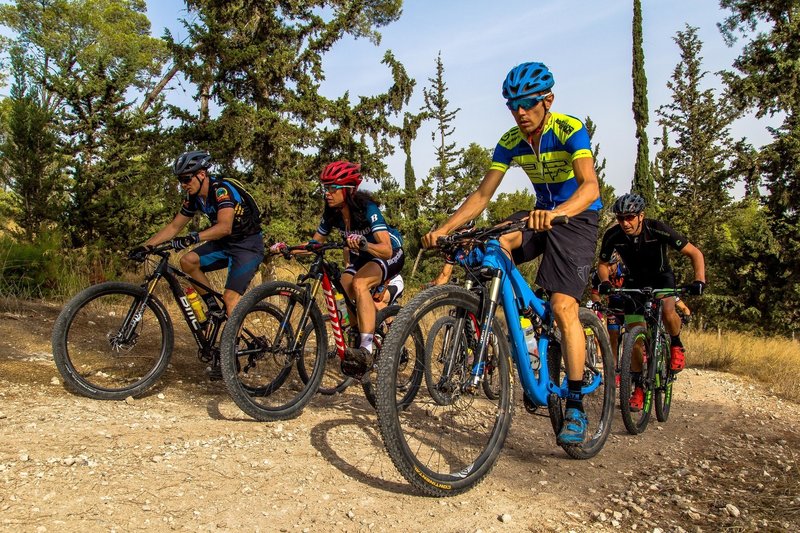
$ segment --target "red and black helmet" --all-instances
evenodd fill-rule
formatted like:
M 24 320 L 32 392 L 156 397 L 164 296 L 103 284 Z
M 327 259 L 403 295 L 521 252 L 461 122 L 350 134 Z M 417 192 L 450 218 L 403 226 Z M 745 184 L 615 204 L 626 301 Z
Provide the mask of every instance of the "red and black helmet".
M 331 185 L 350 186 L 357 189 L 362 180 L 360 172 L 360 165 L 343 160 L 330 163 L 324 168 L 321 174 L 320 179 L 323 185 Z

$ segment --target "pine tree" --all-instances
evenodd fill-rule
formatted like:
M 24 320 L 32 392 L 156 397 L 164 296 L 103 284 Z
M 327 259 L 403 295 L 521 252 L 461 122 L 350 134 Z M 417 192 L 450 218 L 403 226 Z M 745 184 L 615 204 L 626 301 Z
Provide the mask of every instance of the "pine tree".
M 435 123 L 435 128 L 431 135 L 436 151 L 436 164 L 430 171 L 428 179 L 433 191 L 432 202 L 428 203 L 428 208 L 437 222 L 441 222 L 463 199 L 462 192 L 459 187 L 458 160 L 463 154 L 463 150 L 457 149 L 455 142 L 448 142 L 454 132 L 453 122 L 460 108 L 450 110 L 450 103 L 446 96 L 447 86 L 444 77 L 444 67 L 440 52 L 436 60 L 436 75 L 428 80 L 431 84 L 430 88 L 423 89 L 424 100 L 425 104 L 423 109 Z
M 649 173 L 650 169 L 648 140 L 646 130 L 649 121 L 648 114 L 647 81 L 644 64 L 642 17 L 641 0 L 633 0 L 633 22 L 632 26 L 633 40 L 633 60 L 632 64 L 633 96 L 632 109 L 636 126 L 637 148 L 637 154 L 631 190 L 643 196 L 648 206 L 656 208 L 653 181 Z
M 658 108 L 659 123 L 664 129 L 662 151 L 656 159 L 663 164 L 659 177 L 658 199 L 662 218 L 676 229 L 686 234 L 693 243 L 711 257 L 716 255 L 715 247 L 725 238 L 720 232 L 731 200 L 730 191 L 733 185 L 732 174 L 726 166 L 731 154 L 731 140 L 728 129 L 736 114 L 724 100 L 716 98 L 713 90 L 700 87 L 707 73 L 702 70 L 702 43 L 697 34 L 697 29 L 687 25 L 684 31 L 678 31 L 674 39 L 680 50 L 680 58 L 667 85 L 672 94 L 672 101 Z M 715 282 L 714 271 L 709 269 L 709 282 Z M 689 266 L 683 262 L 675 267 L 681 271 Z M 667 134 L 674 144 L 674 149 L 668 146 Z
M 44 223 L 55 223 L 62 210 L 65 201 L 57 152 L 59 148 L 58 136 L 54 127 L 52 113 L 42 105 L 42 101 L 36 86 L 30 86 L 24 64 L 25 58 L 23 51 L 15 47 L 10 54 L 14 82 L 10 90 L 6 134 L 0 147 L 0 157 L 4 182 L 14 194 L 11 198 L 13 207 L 19 214 L 16 222 L 23 230 L 28 241 L 33 241 L 42 229 Z
M 379 42 L 378 28 L 396 20 L 400 14 L 401 0 L 324 0 L 272 4 L 250 0 L 192 0 L 187 3 L 194 17 L 187 24 L 190 39 L 184 44 L 170 44 L 183 74 L 201 91 L 206 91 L 220 110 L 218 116 L 200 122 L 194 113 L 184 111 L 181 137 L 187 145 L 202 145 L 213 153 L 223 174 L 243 177 L 266 209 L 268 235 L 272 238 L 304 237 L 316 227 L 321 206 L 317 177 L 323 166 L 332 160 L 343 159 L 360 162 L 366 178 L 379 182 L 389 178 L 383 159 L 394 151 L 393 138 L 399 136 L 401 128 L 393 124 L 392 117 L 400 115 L 412 94 L 414 82 L 390 52 L 385 53 L 383 63 L 392 71 L 392 85 L 381 95 L 352 97 L 348 92 L 330 100 L 319 93 L 325 76 L 321 59 L 336 43 L 347 35 Z
M 770 231 L 781 245 L 777 261 L 765 261 L 758 267 L 776 273 L 762 289 L 770 306 L 764 314 L 764 319 L 777 328 L 794 332 L 800 322 L 800 212 L 797 208 L 800 203 L 800 38 L 800 5 L 794 0 L 721 0 L 720 6 L 731 13 L 719 27 L 730 46 L 739 36 L 752 37 L 733 64 L 735 71 L 725 73 L 725 79 L 732 99 L 742 111 L 755 110 L 757 117 L 784 114 L 784 120 L 780 127 L 772 129 L 773 142 L 762 148 L 757 160 L 764 184 L 769 194 L 763 200 L 768 209 Z

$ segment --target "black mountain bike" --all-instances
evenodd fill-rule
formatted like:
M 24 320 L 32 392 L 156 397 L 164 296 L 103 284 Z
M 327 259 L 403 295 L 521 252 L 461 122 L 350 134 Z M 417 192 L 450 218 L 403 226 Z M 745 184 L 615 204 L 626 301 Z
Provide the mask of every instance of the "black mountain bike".
M 52 335 L 52 344 L 55 363 L 68 388 L 79 394 L 95 399 L 118 400 L 142 395 L 156 383 L 166 369 L 173 351 L 174 331 L 171 319 L 164 305 L 153 293 L 162 278 L 168 282 L 172 294 L 198 346 L 198 358 L 204 363 L 215 365 L 219 359 L 218 339 L 226 318 L 224 311 L 211 312 L 205 321 L 200 323 L 185 294 L 181 279 L 213 294 L 222 306 L 222 295 L 169 264 L 172 244 L 163 244 L 150 250 L 148 255 L 157 258 L 154 267 L 141 285 L 122 282 L 105 282 L 86 288 L 71 299 L 62 310 L 55 323 Z M 265 304 L 251 310 L 254 315 L 277 315 L 278 311 Z M 241 332 L 248 342 L 254 342 L 253 336 L 245 328 Z
M 686 294 L 687 288 L 681 287 L 674 289 L 614 289 L 615 293 L 622 294 L 625 298 L 632 299 L 632 295 L 638 295 L 644 298 L 644 311 L 645 325 L 636 325 L 627 330 L 622 343 L 622 354 L 620 362 L 620 384 L 619 389 L 620 407 L 624 424 L 629 433 L 636 434 L 644 432 L 648 425 L 654 406 L 658 422 L 666 422 L 670 412 L 673 385 L 677 374 L 670 369 L 670 339 L 662 319 L 662 303 L 664 298 Z M 644 399 L 642 408 L 638 410 L 632 409 L 629 400 L 636 385 L 642 388 Z M 634 353 L 641 354 L 641 372 L 633 373 L 632 368 Z
M 242 298 L 232 314 L 221 338 L 221 369 L 231 397 L 244 412 L 257 420 L 272 421 L 296 417 L 319 389 L 328 363 L 335 365 L 336 376 L 330 376 L 323 390 L 343 390 L 351 381 L 337 370 L 344 357 L 346 345 L 356 346 L 359 341 L 355 303 L 345 296 L 351 323 L 345 327 L 335 304 L 335 293 L 345 294 L 338 265 L 324 258 L 327 251 L 343 248 L 347 244 L 339 243 L 317 243 L 290 247 L 282 254 L 288 259 L 293 251 L 306 251 L 315 255 L 307 273 L 299 276 L 297 283 L 281 281 L 268 282 L 252 289 Z M 423 379 L 423 360 L 424 340 L 419 331 L 414 346 L 403 353 L 397 371 L 396 397 L 399 409 L 408 405 L 416 394 Z M 390 305 L 376 314 L 375 359 L 379 358 L 382 342 L 392 318 L 401 310 L 399 305 Z M 374 369 L 370 369 L 360 380 L 369 403 L 375 407 Z M 276 315 L 253 321 L 252 309 L 264 306 L 278 310 Z M 317 298 L 321 289 L 329 320 L 324 319 Z M 241 334 L 242 327 L 258 335 L 254 340 Z M 330 327 L 335 348 L 329 350 L 329 340 L 326 326 Z

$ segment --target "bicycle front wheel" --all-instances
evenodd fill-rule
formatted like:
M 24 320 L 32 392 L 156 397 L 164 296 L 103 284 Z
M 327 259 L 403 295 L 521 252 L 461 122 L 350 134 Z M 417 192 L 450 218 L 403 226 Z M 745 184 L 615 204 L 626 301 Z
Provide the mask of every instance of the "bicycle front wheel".
M 620 370 L 620 408 L 624 425 L 630 434 L 640 434 L 647 428 L 652 412 L 652 395 L 650 367 L 656 363 L 647 340 L 647 331 L 645 326 L 636 326 L 626 333 L 623 348 Z M 631 368 L 635 353 L 641 353 L 641 367 L 639 372 L 634 373 Z M 639 398 L 633 398 L 634 394 L 641 395 L 642 406 L 637 406 Z M 642 390 L 636 392 L 637 387 Z
M 324 371 L 327 341 L 324 322 L 319 310 L 303 289 L 291 283 L 269 282 L 252 289 L 242 298 L 227 321 L 220 343 L 222 373 L 227 388 L 233 400 L 245 413 L 258 420 L 265 421 L 284 420 L 298 416 L 317 390 Z M 296 370 L 299 358 L 304 358 L 304 366 L 309 372 L 307 380 L 303 380 Z M 313 326 L 306 331 L 306 324 Z
M 606 328 L 594 312 L 581 306 L 579 313 L 579 318 L 585 334 L 585 352 L 583 378 L 583 386 L 586 387 L 600 380 L 599 385 L 590 393 L 583 396 L 583 405 L 588 421 L 587 438 L 581 445 L 561 445 L 565 452 L 571 457 L 577 459 L 588 459 L 596 455 L 603 447 L 610 433 L 615 399 L 615 358 L 612 352 Z M 551 380 L 556 384 L 562 384 L 567 379 L 561 350 L 551 349 L 548 353 L 548 364 Z M 557 434 L 561 429 L 566 404 L 554 393 L 548 396 L 548 408 L 554 430 Z
M 657 420 L 664 423 L 668 420 L 671 406 L 673 385 L 675 377 L 670 368 L 670 344 L 669 339 L 663 331 L 660 334 L 660 340 L 656 357 L 657 364 L 656 375 L 654 386 L 654 400 Z
M 173 325 L 163 305 L 142 287 L 128 283 L 106 282 L 85 289 L 68 302 L 57 318 L 52 332 L 52 345 L 55 364 L 68 388 L 77 393 L 93 399 L 116 400 L 140 396 L 154 385 L 166 369 L 173 349 Z
M 452 343 L 448 361 L 436 377 L 434 385 L 419 389 L 405 410 L 398 408 L 397 398 L 399 369 L 406 349 L 418 349 L 419 335 L 426 339 L 429 347 L 432 328 L 443 317 L 454 317 L 454 327 L 439 327 L 440 332 L 466 327 L 468 315 L 475 316 L 479 308 L 479 296 L 463 288 L 450 285 L 430 288 L 417 295 L 396 317 L 385 340 L 377 366 L 377 408 L 379 425 L 386 448 L 396 467 L 409 482 L 424 493 L 435 496 L 452 496 L 466 491 L 481 481 L 494 467 L 509 429 L 513 411 L 513 391 L 510 380 L 509 350 L 502 327 L 497 320 L 494 324 L 499 353 L 495 377 L 499 383 L 497 399 L 491 400 L 481 393 L 481 384 L 470 384 L 471 370 L 475 366 L 473 346 L 467 342 Z M 470 339 L 474 334 L 454 331 L 454 339 Z M 434 349 L 440 349 L 440 339 L 435 341 Z M 425 362 L 430 361 L 429 355 L 425 353 Z

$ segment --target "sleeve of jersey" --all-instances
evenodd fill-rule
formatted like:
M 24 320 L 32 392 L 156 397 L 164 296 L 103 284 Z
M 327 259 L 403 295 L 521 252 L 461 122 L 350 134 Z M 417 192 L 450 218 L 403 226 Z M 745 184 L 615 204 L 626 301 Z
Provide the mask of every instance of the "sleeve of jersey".
M 505 146 L 501 143 L 498 143 L 495 148 L 492 159 L 490 170 L 498 170 L 505 173 L 511 165 L 513 155 L 511 149 Z
M 215 194 L 217 205 L 217 209 L 220 210 L 226 208 L 234 208 L 236 204 L 233 197 L 231 193 L 226 186 L 221 186 L 216 189 Z
M 566 149 L 571 155 L 571 160 L 573 161 L 582 158 L 592 157 L 591 146 L 591 142 L 586 128 L 581 123 L 581 127 L 575 130 L 566 140 L 565 145 Z
M 330 234 L 332 228 L 331 227 L 329 223 L 323 218 L 322 218 L 316 231 L 318 233 L 321 235 L 326 236 Z
M 659 234 L 664 235 L 669 246 L 678 251 L 682 250 L 689 242 L 688 238 L 675 230 L 670 226 L 664 223 L 659 222 L 658 226 Z
M 382 214 L 376 204 L 369 204 L 367 210 L 367 215 L 370 226 L 370 229 L 373 234 L 380 231 L 388 231 L 388 227 Z
M 599 259 L 604 262 L 608 263 L 613 253 L 614 249 L 612 236 L 614 232 L 614 228 L 610 228 L 612 229 L 607 230 L 603 236 L 599 254 Z

